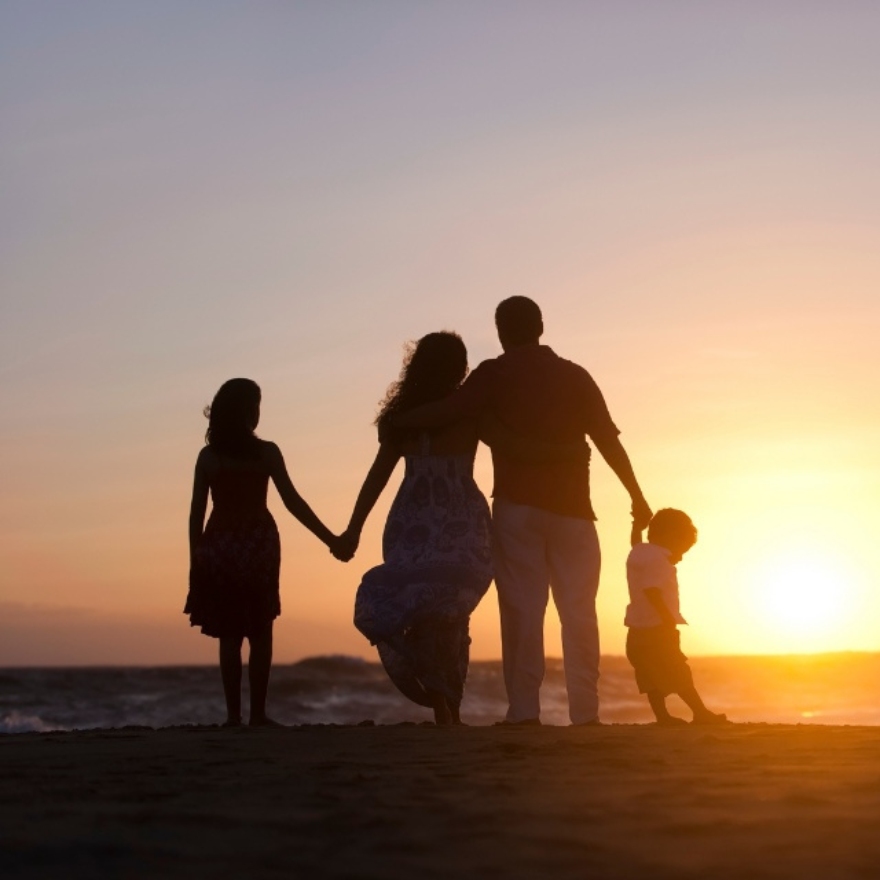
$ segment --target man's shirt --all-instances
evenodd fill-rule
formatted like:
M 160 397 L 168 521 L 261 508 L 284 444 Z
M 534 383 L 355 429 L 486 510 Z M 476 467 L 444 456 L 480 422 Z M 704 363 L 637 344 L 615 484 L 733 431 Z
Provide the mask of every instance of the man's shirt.
M 450 399 L 462 417 L 478 418 L 485 411 L 491 411 L 511 430 L 522 437 L 547 442 L 581 442 L 585 434 L 594 437 L 616 437 L 619 433 L 611 418 L 600 390 L 587 371 L 572 362 L 559 357 L 547 346 L 532 344 L 513 348 L 496 358 L 482 362 Z M 511 459 L 493 449 L 494 497 L 563 515 L 592 520 L 596 518 L 590 502 L 588 458 L 579 462 L 527 463 Z

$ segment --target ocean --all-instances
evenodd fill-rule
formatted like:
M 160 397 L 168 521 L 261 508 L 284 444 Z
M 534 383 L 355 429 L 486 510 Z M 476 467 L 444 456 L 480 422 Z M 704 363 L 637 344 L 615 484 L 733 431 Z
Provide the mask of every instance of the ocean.
M 0 668 L 0 733 L 12 733 L 105 728 L 219 724 L 226 717 L 217 666 L 164 666 L 103 668 Z M 843 653 L 837 654 L 761 657 L 702 657 L 690 659 L 697 687 L 710 709 L 724 712 L 735 722 L 880 725 L 880 653 Z M 284 724 L 389 724 L 427 721 L 431 713 L 406 701 L 389 682 L 379 664 L 345 656 L 322 656 L 274 667 L 269 697 L 269 713 Z M 624 657 L 603 657 L 600 687 L 602 721 L 609 723 L 645 723 L 652 719 L 646 700 L 636 691 L 632 671 Z M 469 724 L 486 725 L 503 718 L 505 704 L 501 664 L 497 660 L 472 663 L 461 716 Z M 562 662 L 550 658 L 542 693 L 542 718 L 546 724 L 568 724 Z M 672 697 L 668 704 L 674 712 L 688 718 L 689 712 Z

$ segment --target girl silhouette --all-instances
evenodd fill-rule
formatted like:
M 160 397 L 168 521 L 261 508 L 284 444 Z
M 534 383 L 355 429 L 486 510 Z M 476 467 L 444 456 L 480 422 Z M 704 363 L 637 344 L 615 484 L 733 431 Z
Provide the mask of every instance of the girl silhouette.
M 238 378 L 223 383 L 205 414 L 209 420 L 205 446 L 197 457 L 189 522 L 190 564 L 190 586 L 184 612 L 190 615 L 191 626 L 200 626 L 202 633 L 219 639 L 219 661 L 227 709 L 226 726 L 241 726 L 242 645 L 245 638 L 249 643 L 250 726 L 281 726 L 266 715 L 266 699 L 271 666 L 273 621 L 280 613 L 279 583 L 280 543 L 276 524 L 266 505 L 268 484 L 271 478 L 287 510 L 326 545 L 335 549 L 336 539 L 296 491 L 290 479 L 281 452 L 275 444 L 258 438 L 254 433 L 260 418 L 261 390 L 253 380 Z M 209 492 L 213 507 L 208 522 L 204 524 Z

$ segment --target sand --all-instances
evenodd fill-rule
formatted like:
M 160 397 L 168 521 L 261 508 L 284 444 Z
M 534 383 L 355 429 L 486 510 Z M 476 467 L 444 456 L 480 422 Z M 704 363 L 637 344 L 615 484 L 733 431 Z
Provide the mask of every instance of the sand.
M 880 727 L 745 725 L 714 728 L 661 729 L 648 725 L 616 725 L 597 728 L 435 728 L 427 726 L 303 727 L 272 730 L 177 728 L 10 735 L 0 737 L 0 878 L 17 878 L 407 878 L 747 878 L 877 878 L 880 874 Z

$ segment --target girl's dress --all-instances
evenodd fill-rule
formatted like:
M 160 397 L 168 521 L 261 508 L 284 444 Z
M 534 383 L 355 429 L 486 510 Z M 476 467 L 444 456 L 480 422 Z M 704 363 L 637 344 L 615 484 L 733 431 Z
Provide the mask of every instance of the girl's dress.
M 489 507 L 472 477 L 472 455 L 430 455 L 428 438 L 424 436 L 420 454 L 405 455 L 405 476 L 390 510 L 383 536 L 383 564 L 366 572 L 356 594 L 354 622 L 357 628 L 377 647 L 381 661 L 392 681 L 404 695 L 419 705 L 431 706 L 426 690 L 440 691 L 453 707 L 461 703 L 469 656 L 469 617 L 489 587 L 492 577 Z
M 203 633 L 213 637 L 250 637 L 258 635 L 280 614 L 279 579 L 280 563 L 280 541 L 276 524 L 266 505 L 269 475 L 257 469 L 222 468 L 211 480 L 212 510 L 203 534 L 195 550 L 190 576 L 190 586 L 184 612 L 190 615 L 191 626 L 200 626 Z

